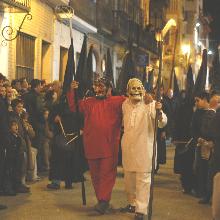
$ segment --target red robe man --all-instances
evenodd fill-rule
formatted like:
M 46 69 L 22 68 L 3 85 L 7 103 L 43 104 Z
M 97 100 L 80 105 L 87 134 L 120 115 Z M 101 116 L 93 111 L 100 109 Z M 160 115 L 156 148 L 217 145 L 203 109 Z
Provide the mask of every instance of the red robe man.
M 113 96 L 109 95 L 111 88 L 111 82 L 105 78 L 100 78 L 94 82 L 94 86 L 93 86 L 96 96 L 80 101 L 79 106 L 80 110 L 84 115 L 84 125 L 83 136 L 85 152 L 85 155 L 88 161 L 91 176 L 98 203 L 95 207 L 95 210 L 102 214 L 106 213 L 109 208 L 109 202 L 111 198 L 112 190 L 115 183 L 117 168 L 118 150 L 120 138 L 120 133 L 122 118 L 122 104 L 125 99 L 123 96 Z M 76 89 L 78 87 L 78 83 L 74 81 Z

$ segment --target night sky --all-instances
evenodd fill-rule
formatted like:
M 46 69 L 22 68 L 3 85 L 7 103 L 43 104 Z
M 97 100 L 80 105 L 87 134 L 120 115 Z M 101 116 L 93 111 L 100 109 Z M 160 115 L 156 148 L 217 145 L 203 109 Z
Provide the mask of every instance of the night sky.
M 210 34 L 210 38 L 213 40 L 216 40 L 216 42 L 220 43 L 220 0 L 204 0 L 204 13 L 205 15 L 210 14 L 212 16 L 213 20 L 210 25 L 212 30 Z

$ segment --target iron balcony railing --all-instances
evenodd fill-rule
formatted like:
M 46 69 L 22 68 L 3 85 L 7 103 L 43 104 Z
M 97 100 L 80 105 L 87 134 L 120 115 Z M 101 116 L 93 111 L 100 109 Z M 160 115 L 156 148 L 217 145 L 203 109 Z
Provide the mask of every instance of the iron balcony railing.
M 71 7 L 72 6 L 74 10 L 74 14 L 87 22 L 92 25 L 96 26 L 96 3 L 95 1 L 87 0 L 74 0 L 70 1 L 70 3 Z
M 155 38 L 155 34 L 156 33 L 152 32 L 146 30 L 142 30 L 141 32 L 140 30 L 138 45 L 143 48 L 148 50 L 156 54 L 158 53 L 157 48 L 157 43 Z
M 98 31 L 105 35 L 111 36 L 115 41 L 122 43 L 128 43 L 132 41 L 133 45 L 147 49 L 155 53 L 157 46 L 154 35 L 144 29 L 143 18 L 143 11 L 140 7 L 140 0 L 112 0 L 106 1 L 100 0 L 93 1 L 95 0 L 73 0 L 69 2 L 74 9 L 74 13 L 79 17 L 92 25 L 96 26 L 98 29 Z
M 3 3 L 7 4 L 10 8 L 14 8 L 23 10 L 29 12 L 31 8 L 31 0 L 2 0 Z
M 113 4 L 112 6 L 112 1 L 110 1 L 107 3 L 106 3 L 103 1 L 97 1 L 96 12 L 97 10 L 97 26 L 99 30 L 100 31 L 105 34 L 107 34 L 111 35 L 112 34 L 113 24 L 113 14 L 112 10 Z
M 115 10 L 113 12 L 113 27 L 112 31 L 113 37 L 116 41 L 121 42 L 127 42 L 129 38 L 129 19 L 127 15 L 123 11 Z

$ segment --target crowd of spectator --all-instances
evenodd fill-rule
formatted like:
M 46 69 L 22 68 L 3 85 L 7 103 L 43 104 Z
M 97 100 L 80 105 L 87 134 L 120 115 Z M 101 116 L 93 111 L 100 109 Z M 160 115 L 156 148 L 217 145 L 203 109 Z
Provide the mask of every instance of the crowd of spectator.
M 48 117 L 53 105 L 58 101 L 61 93 L 61 84 L 58 80 L 48 85 L 43 81 L 34 78 L 28 85 L 27 79 L 23 78 L 10 81 L 2 74 L 0 74 L 0 164 L 0 192 L 4 195 L 13 196 L 19 193 L 29 193 L 30 189 L 25 182 L 35 182 L 40 180 L 39 173 L 47 173 L 50 168 L 50 164 L 51 140 L 53 136 L 53 130 L 50 125 Z

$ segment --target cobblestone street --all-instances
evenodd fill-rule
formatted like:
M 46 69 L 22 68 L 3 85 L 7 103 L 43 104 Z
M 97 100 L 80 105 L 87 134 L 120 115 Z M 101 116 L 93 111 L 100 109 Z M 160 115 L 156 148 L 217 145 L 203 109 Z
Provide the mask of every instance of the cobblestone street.
M 46 190 L 46 186 L 48 182 L 47 178 L 45 178 L 41 181 L 32 185 L 31 186 L 31 194 L 27 195 L 19 195 L 15 197 L 0 197 L 0 204 L 6 204 L 8 209 L 0 212 L 0 220 L 85 220 L 90 219 L 97 220 L 111 220 L 115 219 L 122 220 L 132 220 L 133 216 L 130 214 L 124 214 L 118 213 L 99 216 L 93 211 L 93 207 L 96 202 L 89 175 L 86 175 L 87 206 L 82 206 L 80 184 L 74 185 L 74 190 L 65 190 L 63 186 L 61 190 L 55 191 Z M 153 220 L 211 220 L 211 206 L 207 205 L 199 205 L 197 199 L 190 196 L 182 194 L 180 185 L 179 184 L 178 176 L 173 174 L 173 155 L 174 151 L 172 148 L 168 148 L 167 164 L 161 168 L 156 176 L 155 183 L 154 203 L 153 212 Z M 119 168 L 117 181 L 113 193 L 112 203 L 115 209 L 125 205 L 126 205 L 126 200 L 123 185 L 122 170 Z

